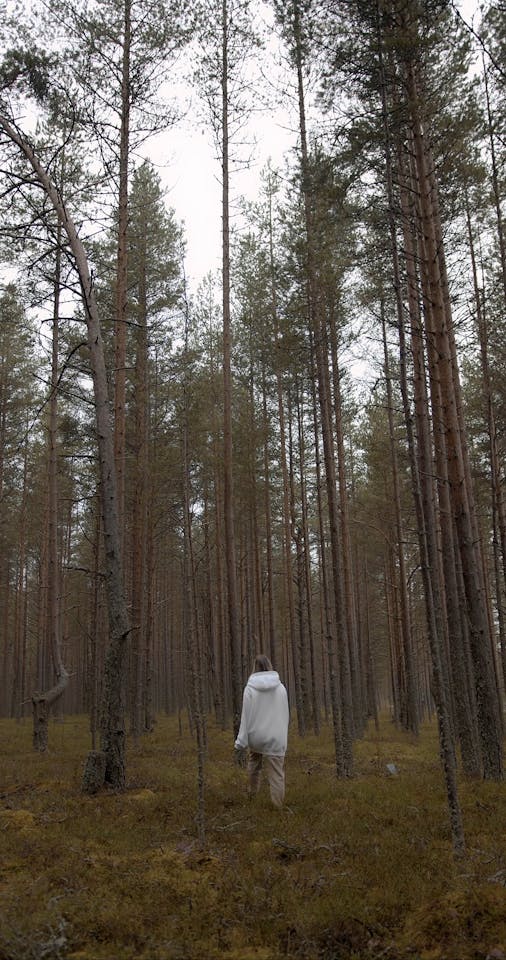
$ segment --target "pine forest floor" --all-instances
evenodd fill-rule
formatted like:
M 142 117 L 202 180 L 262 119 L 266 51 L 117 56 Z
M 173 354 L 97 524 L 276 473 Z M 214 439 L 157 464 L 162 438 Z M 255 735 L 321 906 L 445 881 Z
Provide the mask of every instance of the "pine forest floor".
M 506 783 L 460 781 L 467 850 L 464 860 L 453 859 L 435 724 L 425 725 L 418 742 L 383 719 L 377 732 L 373 725 L 355 748 L 355 776 L 347 781 L 336 780 L 331 729 L 300 740 L 292 726 L 287 761 L 287 804 L 281 812 L 271 807 L 265 785 L 255 802 L 245 796 L 245 771 L 233 765 L 232 734 L 209 721 L 206 775 L 206 847 L 201 851 L 196 838 L 196 757 L 185 719 L 181 733 L 176 718 L 159 717 L 154 733 L 127 745 L 127 790 L 121 795 L 107 790 L 91 798 L 80 794 L 80 782 L 89 744 L 88 719 L 81 717 L 50 722 L 48 754 L 38 756 L 31 749 L 31 722 L 0 721 L 0 960 L 283 960 L 289 958 L 308 960 L 499 960 L 506 957 Z M 397 772 L 388 776 L 387 764 L 395 764 Z

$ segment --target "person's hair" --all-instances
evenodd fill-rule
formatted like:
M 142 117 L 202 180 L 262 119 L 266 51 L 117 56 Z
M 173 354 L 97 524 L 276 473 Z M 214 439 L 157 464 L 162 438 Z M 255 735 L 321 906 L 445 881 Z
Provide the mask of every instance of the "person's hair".
M 273 669 L 271 661 L 269 660 L 267 656 L 263 654 L 258 654 L 255 658 L 253 666 L 253 672 L 257 672 L 270 671 Z

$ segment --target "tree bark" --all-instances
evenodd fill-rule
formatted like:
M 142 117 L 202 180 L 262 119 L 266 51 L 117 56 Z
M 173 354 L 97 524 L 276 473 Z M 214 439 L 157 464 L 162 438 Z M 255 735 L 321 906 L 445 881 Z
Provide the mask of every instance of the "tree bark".
M 128 174 L 130 141 L 130 59 L 131 37 L 131 0 L 124 0 L 124 22 L 121 81 L 121 110 L 119 156 L 118 227 L 118 235 L 116 273 L 114 341 L 115 347 L 114 412 L 114 452 L 117 481 L 118 517 L 121 544 L 123 549 L 124 529 L 125 476 L 126 387 L 126 343 L 127 321 L 128 271 Z
M 471 646 L 475 671 L 479 730 L 481 741 L 484 777 L 488 779 L 502 779 L 502 733 L 495 673 L 491 653 L 491 642 L 482 575 L 475 548 L 474 505 L 470 498 L 463 451 L 462 425 L 459 419 L 459 384 L 455 382 L 456 368 L 445 304 L 444 279 L 441 273 L 442 250 L 437 242 L 441 232 L 435 223 L 436 214 L 433 199 L 435 185 L 432 174 L 433 167 L 424 133 L 419 107 L 418 88 L 412 64 L 408 62 L 406 72 L 406 80 L 410 101 L 411 120 L 420 193 L 421 227 L 425 248 L 426 261 L 425 265 L 428 288 L 425 292 L 425 300 L 432 308 L 426 319 L 432 319 L 432 326 L 426 329 L 427 338 L 433 345 L 436 364 L 431 364 L 431 377 L 435 374 L 436 365 L 444 412 L 444 423 L 451 502 L 460 553 L 469 621 Z
M 232 424 L 231 318 L 230 305 L 230 239 L 229 216 L 229 141 L 228 118 L 228 9 L 227 0 L 222 0 L 222 144 L 222 252 L 223 294 L 223 393 L 224 399 L 223 422 L 223 457 L 225 549 L 227 585 L 228 622 L 231 659 L 233 725 L 235 737 L 239 730 L 242 705 L 242 661 L 241 638 L 239 626 L 235 536 L 234 527 L 233 455 Z
M 49 647 L 56 681 L 50 690 L 43 693 L 37 692 L 32 696 L 33 712 L 33 739 L 34 747 L 39 753 L 47 748 L 48 736 L 47 725 L 50 709 L 59 699 L 68 685 L 69 675 L 63 663 L 61 629 L 61 583 L 58 541 L 59 500 L 58 493 L 58 367 L 61 259 L 62 225 L 58 222 L 56 240 L 53 315 L 52 344 L 48 438 L 48 507 L 47 522 L 48 588 L 47 593 L 48 611 L 47 618 Z
M 106 756 L 105 783 L 122 790 L 125 784 L 125 740 L 122 683 L 124 672 L 124 649 L 129 630 L 128 616 L 123 591 L 123 584 L 113 440 L 103 344 L 93 281 L 85 252 L 74 223 L 59 192 L 30 144 L 8 119 L 0 115 L 0 126 L 29 163 L 37 179 L 53 206 L 68 240 L 77 270 L 87 325 L 91 370 L 93 379 L 102 499 L 102 513 L 105 548 L 105 575 L 108 603 L 110 640 L 106 654 L 101 724 L 102 749 Z

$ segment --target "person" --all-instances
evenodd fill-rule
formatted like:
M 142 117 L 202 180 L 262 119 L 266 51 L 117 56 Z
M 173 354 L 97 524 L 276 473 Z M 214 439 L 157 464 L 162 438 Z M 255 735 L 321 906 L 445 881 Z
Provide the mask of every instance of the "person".
M 252 672 L 244 690 L 240 728 L 235 743 L 238 762 L 249 748 L 248 769 L 248 791 L 250 798 L 256 795 L 260 788 L 262 768 L 269 784 L 271 801 L 277 808 L 283 805 L 285 790 L 285 772 L 284 768 L 288 734 L 289 712 L 287 691 L 266 655 L 260 654 L 255 659 Z

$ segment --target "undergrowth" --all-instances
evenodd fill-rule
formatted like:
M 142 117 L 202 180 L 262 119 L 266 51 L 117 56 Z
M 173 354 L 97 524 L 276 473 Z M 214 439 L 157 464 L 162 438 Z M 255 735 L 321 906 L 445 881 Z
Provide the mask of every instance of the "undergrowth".
M 301 740 L 291 730 L 285 807 L 281 812 L 271 807 L 266 788 L 254 802 L 245 797 L 245 771 L 233 765 L 232 736 L 209 721 L 206 796 L 206 846 L 201 850 L 197 841 L 195 746 L 186 727 L 181 734 L 176 720 L 160 716 L 154 733 L 127 745 L 128 788 L 122 795 L 106 791 L 90 799 L 79 792 L 89 738 L 85 717 L 51 722 L 48 754 L 32 753 L 30 722 L 0 721 L 1 769 L 0 794 L 0 960 L 285 960 L 478 960 L 506 958 L 506 800 L 504 783 L 460 782 L 467 850 L 464 860 L 453 859 L 435 726 L 427 724 L 417 742 L 385 720 L 356 744 L 355 777 L 343 782 L 335 777 L 331 730 Z

